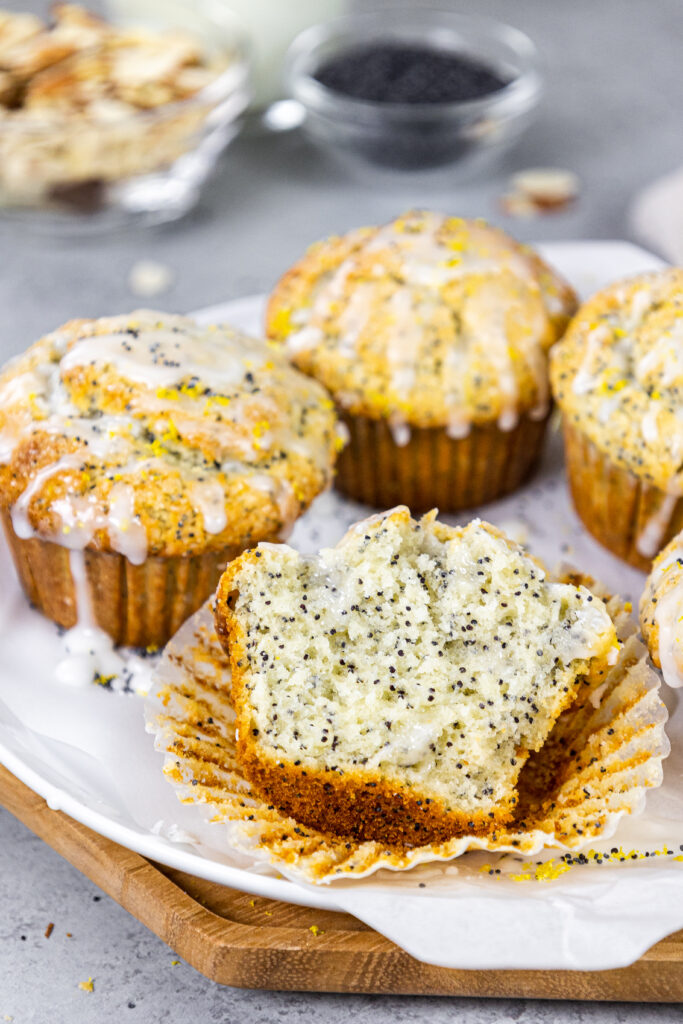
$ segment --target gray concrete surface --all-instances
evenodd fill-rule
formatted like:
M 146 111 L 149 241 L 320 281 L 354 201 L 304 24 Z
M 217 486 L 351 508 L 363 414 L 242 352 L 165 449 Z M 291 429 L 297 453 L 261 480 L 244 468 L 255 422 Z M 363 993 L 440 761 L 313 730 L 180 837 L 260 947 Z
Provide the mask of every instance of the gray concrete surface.
M 491 217 L 526 239 L 628 238 L 625 215 L 631 197 L 641 185 L 682 162 L 680 116 L 683 3 L 675 0 L 480 0 L 469 8 L 508 19 L 531 34 L 540 47 L 545 63 L 546 92 L 539 120 L 494 177 L 461 185 L 447 174 L 419 180 L 349 174 L 308 146 L 297 133 L 273 138 L 250 132 L 233 144 L 195 214 L 179 224 L 152 232 L 130 232 L 105 239 L 58 240 L 0 224 L 0 355 L 5 358 L 69 317 L 121 312 L 140 304 L 127 288 L 127 273 L 136 259 L 151 258 L 167 263 L 176 275 L 172 288 L 155 302 L 164 309 L 183 311 L 267 288 L 311 240 L 357 224 L 378 221 L 414 204 Z M 683 1007 L 305 995 L 218 989 L 176 958 L 164 945 L 7 814 L 0 811 L 0 1020 L 80 1024 L 143 1020 L 147 1023 L 212 1021 L 291 1024 L 310 1019 L 346 1024 L 356 1021 L 458 1021 L 476 1024 L 615 1022 L 668 1022 L 682 1019 Z M 583 193 L 574 209 L 542 220 L 512 222 L 500 216 L 496 201 L 511 170 L 542 163 L 572 168 L 582 176 Z M 96 986 L 92 995 L 77 989 L 91 975 Z M 43 938 L 49 921 L 56 923 L 51 938 Z M 20 6 L 41 9 L 45 5 L 34 1 Z

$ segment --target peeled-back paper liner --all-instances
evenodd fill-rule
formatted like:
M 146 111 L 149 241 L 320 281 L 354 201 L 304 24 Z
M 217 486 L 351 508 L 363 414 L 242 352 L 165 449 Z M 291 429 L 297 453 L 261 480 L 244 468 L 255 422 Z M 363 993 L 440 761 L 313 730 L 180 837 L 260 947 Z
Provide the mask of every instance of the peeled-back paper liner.
M 182 802 L 195 804 L 222 831 L 225 847 L 270 863 L 286 876 L 301 882 L 327 883 L 344 878 L 362 878 L 381 870 L 402 871 L 422 863 L 453 860 L 468 851 L 513 852 L 529 858 L 545 848 L 568 852 L 612 835 L 623 816 L 643 811 L 646 789 L 662 784 L 662 760 L 670 751 L 664 727 L 668 714 L 659 694 L 660 678 L 649 665 L 646 650 L 635 634 L 636 626 L 620 598 L 610 598 L 607 605 L 622 643 L 618 661 L 601 683 L 583 684 L 573 705 L 561 715 L 541 751 L 531 756 L 519 777 L 519 806 L 514 825 L 488 836 L 463 836 L 446 842 L 401 850 L 387 848 L 377 842 L 351 842 L 306 828 L 254 795 L 236 760 L 234 715 L 230 702 L 230 672 L 228 660 L 216 636 L 209 602 L 187 622 L 168 646 L 156 674 L 152 698 L 147 707 L 147 729 L 155 735 L 155 747 L 165 754 L 164 772 Z M 571 577 L 573 582 L 584 582 L 599 594 L 601 588 L 588 579 Z

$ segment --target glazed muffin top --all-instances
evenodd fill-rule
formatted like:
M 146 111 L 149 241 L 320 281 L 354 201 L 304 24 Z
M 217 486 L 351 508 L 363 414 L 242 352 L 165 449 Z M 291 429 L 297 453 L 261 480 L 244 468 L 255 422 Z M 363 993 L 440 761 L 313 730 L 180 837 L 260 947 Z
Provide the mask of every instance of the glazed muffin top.
M 609 459 L 670 494 L 683 494 L 683 269 L 673 268 L 617 282 L 594 296 L 582 306 L 561 342 L 554 347 L 551 358 L 551 379 L 554 396 L 568 419 L 585 433 Z
M 355 414 L 420 427 L 445 427 L 453 437 L 466 436 L 471 424 L 498 423 L 502 429 L 513 429 L 521 413 L 543 417 L 548 409 L 547 349 L 558 339 L 576 305 L 572 289 L 531 250 L 486 223 L 421 211 L 412 211 L 382 227 L 365 227 L 314 245 L 279 281 L 270 299 L 267 315 L 267 335 L 283 343 L 296 365 L 325 384 L 340 406 Z
M 126 316 L 71 321 L 11 361 L 0 374 L 0 508 L 10 511 L 15 532 L 24 538 L 35 535 L 70 548 L 90 547 L 119 552 L 138 564 L 150 553 L 171 557 L 281 536 L 330 480 L 339 440 L 333 405 L 321 386 L 293 369 L 282 354 L 265 341 L 251 339 L 226 326 L 202 327 L 189 318 L 142 310 Z

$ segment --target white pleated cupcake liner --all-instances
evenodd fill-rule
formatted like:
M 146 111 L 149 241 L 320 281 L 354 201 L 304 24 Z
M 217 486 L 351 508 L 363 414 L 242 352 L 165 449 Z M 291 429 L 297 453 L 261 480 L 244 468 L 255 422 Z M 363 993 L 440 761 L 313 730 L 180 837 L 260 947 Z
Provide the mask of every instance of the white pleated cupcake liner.
M 469 851 L 512 852 L 529 858 L 545 849 L 573 852 L 612 835 L 623 818 L 643 811 L 647 790 L 662 784 L 662 761 L 670 750 L 664 728 L 668 713 L 659 693 L 661 680 L 650 664 L 629 611 L 617 597 L 607 603 L 622 644 L 618 661 L 598 685 L 581 684 L 575 703 L 560 716 L 542 750 L 530 758 L 519 779 L 519 813 L 514 823 L 487 836 L 465 835 L 445 842 L 406 849 L 388 848 L 377 842 L 353 842 L 317 832 L 293 820 L 254 795 L 236 760 L 234 714 L 230 701 L 230 672 L 228 660 L 215 633 L 209 601 L 186 623 L 167 647 L 157 670 L 147 711 L 147 730 L 154 735 L 156 748 L 165 754 L 164 773 L 183 803 L 193 803 L 216 828 L 216 845 L 248 855 L 258 864 L 268 863 L 290 879 L 310 883 L 328 883 L 338 879 L 366 877 L 382 869 L 401 872 L 421 863 L 450 861 Z M 581 579 L 600 594 L 600 585 Z

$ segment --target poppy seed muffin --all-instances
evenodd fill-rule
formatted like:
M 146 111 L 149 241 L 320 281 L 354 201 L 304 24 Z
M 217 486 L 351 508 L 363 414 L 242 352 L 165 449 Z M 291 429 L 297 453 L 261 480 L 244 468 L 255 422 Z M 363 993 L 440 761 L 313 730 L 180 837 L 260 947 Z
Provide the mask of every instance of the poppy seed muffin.
M 552 350 L 551 377 L 554 396 L 563 414 L 569 482 L 577 512 L 590 533 L 609 550 L 636 567 L 648 571 L 653 557 L 683 526 L 683 269 L 673 268 L 620 281 L 601 291 L 582 306 L 561 342 Z
M 642 633 L 655 665 L 661 669 L 665 681 L 674 688 L 683 687 L 683 537 L 680 533 L 659 553 L 652 566 L 640 603 L 640 621 Z
M 295 365 L 322 382 L 331 393 L 350 432 L 350 443 L 340 458 L 336 485 L 349 496 L 381 507 L 404 502 L 413 508 L 451 510 L 487 502 L 517 487 L 532 469 L 539 453 L 550 405 L 546 353 L 562 332 L 576 304 L 572 289 L 531 250 L 484 222 L 413 210 L 385 226 L 362 228 L 314 245 L 277 283 L 267 307 L 267 334 L 284 345 Z
M 248 338 L 228 327 L 202 327 L 185 317 L 140 310 L 128 316 L 73 321 L 45 337 L 7 365 L 0 376 L 0 511 L 20 578 L 32 603 L 64 627 L 90 618 L 121 644 L 162 644 L 213 590 L 227 559 L 260 539 L 280 539 L 331 478 L 338 440 L 333 405 L 320 386 L 296 371 L 265 342 Z
M 403 506 L 353 526 L 337 546 L 314 557 L 302 556 L 287 546 L 260 545 L 231 562 L 220 580 L 215 611 L 217 630 L 230 656 L 233 700 L 237 721 L 237 755 L 243 770 L 259 795 L 307 826 L 333 833 L 405 846 L 437 842 L 468 832 L 486 833 L 511 819 L 516 801 L 516 780 L 531 751 L 540 749 L 559 713 L 573 701 L 580 679 L 603 674 L 618 652 L 615 630 L 603 602 L 581 586 L 547 582 L 543 568 L 496 529 L 476 519 L 461 529 L 437 523 L 434 511 L 417 523 Z

